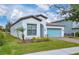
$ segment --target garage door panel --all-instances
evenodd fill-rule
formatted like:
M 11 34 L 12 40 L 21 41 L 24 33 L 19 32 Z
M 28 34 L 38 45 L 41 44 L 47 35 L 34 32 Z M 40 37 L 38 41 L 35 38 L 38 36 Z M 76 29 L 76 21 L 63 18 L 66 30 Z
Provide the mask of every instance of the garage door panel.
M 48 37 L 61 37 L 61 29 L 59 28 L 48 28 L 47 30 L 48 34 Z

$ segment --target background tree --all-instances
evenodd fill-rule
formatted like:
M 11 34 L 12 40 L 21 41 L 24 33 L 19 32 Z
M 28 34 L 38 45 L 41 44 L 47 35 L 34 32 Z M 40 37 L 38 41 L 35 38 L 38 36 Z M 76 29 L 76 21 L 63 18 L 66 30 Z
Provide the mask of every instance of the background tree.
M 79 22 L 79 4 L 71 4 L 69 9 L 65 8 L 63 8 L 62 6 L 62 10 L 60 10 L 59 14 L 61 15 L 59 16 L 68 15 L 63 18 L 68 21 L 68 20 L 72 21 Z M 79 32 L 74 32 L 74 37 L 77 36 L 79 36 Z M 60 8 L 56 6 L 54 7 L 56 7 L 60 9 L 61 9 L 61 8 Z M 77 29 L 78 29 L 78 28 L 77 27 Z
M 66 9 L 62 8 L 63 10 L 62 9 L 60 15 L 62 15 L 62 16 L 67 14 L 67 17 L 63 18 L 66 20 L 74 21 L 79 22 L 79 5 L 77 4 L 71 4 L 69 9 Z
M 11 23 L 9 21 L 6 25 L 5 30 L 6 31 L 10 33 Z
M 0 26 L 0 30 L 3 31 L 4 27 L 3 29 L 3 26 Z
M 55 8 L 56 8 L 60 11 L 56 13 L 60 14 L 60 16 L 68 15 L 67 16 L 63 18 L 66 20 L 67 20 L 79 22 L 79 4 L 69 4 L 71 5 L 67 4 L 69 6 L 65 7 L 63 4 L 59 5 L 61 4 L 57 4 L 53 5 L 49 5 L 50 7 L 50 9 Z

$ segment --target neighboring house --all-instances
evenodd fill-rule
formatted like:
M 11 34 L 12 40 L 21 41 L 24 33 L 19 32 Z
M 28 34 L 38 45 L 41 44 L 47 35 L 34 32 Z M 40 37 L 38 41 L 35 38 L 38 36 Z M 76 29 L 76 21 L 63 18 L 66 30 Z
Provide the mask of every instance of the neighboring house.
M 79 22 L 68 21 L 64 20 L 61 20 L 52 22 L 53 23 L 64 25 L 64 34 L 67 35 L 74 35 L 72 34 L 79 31 L 78 27 L 79 29 L 78 25 L 79 27 Z
M 73 28 L 72 29 L 74 33 L 79 32 L 79 22 L 73 22 Z M 75 36 L 75 35 L 74 34 L 74 36 Z
M 22 34 L 21 32 L 17 32 L 16 28 L 17 30 L 17 28 L 22 26 L 25 30 L 24 33 L 25 38 L 24 36 L 25 39 L 30 39 L 34 37 L 48 37 L 46 36 L 51 37 L 64 37 L 64 26 L 63 25 L 59 25 L 51 23 L 47 23 L 47 17 L 43 15 L 39 14 L 41 15 L 33 15 L 25 17 L 23 17 L 18 20 L 14 23 L 12 24 L 11 29 L 11 35 L 16 36 L 14 37 L 18 37 L 18 34 L 20 39 Z

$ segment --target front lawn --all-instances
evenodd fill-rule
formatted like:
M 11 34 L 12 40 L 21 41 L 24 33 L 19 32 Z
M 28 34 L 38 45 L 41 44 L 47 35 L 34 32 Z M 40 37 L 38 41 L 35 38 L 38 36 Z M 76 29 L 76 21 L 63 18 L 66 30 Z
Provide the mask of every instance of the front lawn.
M 73 38 L 79 40 L 79 37 L 75 37 Z
M 4 45 L 2 46 L 0 46 L 0 53 L 1 55 L 6 54 L 10 54 L 8 55 L 13 54 L 25 54 L 35 52 L 41 51 L 52 50 L 56 49 L 65 48 L 77 46 L 79 46 L 79 44 L 78 44 L 67 42 L 60 40 L 52 39 L 51 41 L 43 42 L 27 43 L 18 43 L 20 40 L 6 33 L 4 33 L 5 38 L 4 36 L 4 38 L 6 41 Z
M 74 55 L 79 55 L 79 53 L 73 53 L 75 54 L 71 54 Z
M 66 38 L 70 38 L 74 39 L 79 40 L 79 37 L 70 37 L 66 36 Z

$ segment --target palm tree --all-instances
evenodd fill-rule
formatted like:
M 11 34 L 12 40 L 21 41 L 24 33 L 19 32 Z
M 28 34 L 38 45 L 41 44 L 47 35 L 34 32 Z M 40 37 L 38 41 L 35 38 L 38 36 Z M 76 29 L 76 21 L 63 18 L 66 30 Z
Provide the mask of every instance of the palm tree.
M 22 38 L 24 42 L 24 33 L 25 29 L 23 27 L 19 27 L 16 29 L 18 32 L 22 32 Z M 18 35 L 18 37 L 19 37 L 19 36 Z

